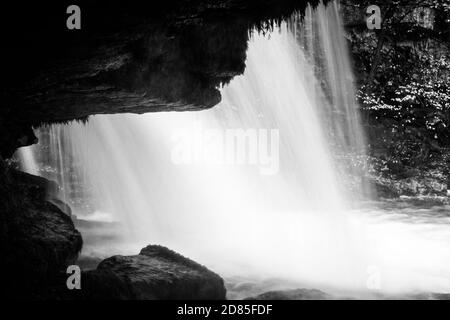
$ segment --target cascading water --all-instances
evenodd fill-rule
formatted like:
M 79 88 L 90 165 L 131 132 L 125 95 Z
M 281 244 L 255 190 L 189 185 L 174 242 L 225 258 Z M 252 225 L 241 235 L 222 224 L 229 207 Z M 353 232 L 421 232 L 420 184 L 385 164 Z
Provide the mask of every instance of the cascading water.
M 430 280 L 429 272 L 424 278 L 420 272 L 429 270 L 431 261 L 439 266 L 448 261 L 448 249 L 428 251 L 435 241 L 429 238 L 416 238 L 414 229 L 398 222 L 389 224 L 380 218 L 352 210 L 356 195 L 364 193 L 365 183 L 344 155 L 364 155 L 364 140 L 354 95 L 350 64 L 337 8 L 335 4 L 308 11 L 300 29 L 298 18 L 277 28 L 268 36 L 253 34 L 247 54 L 247 66 L 244 75 L 236 78 L 222 90 L 223 103 L 210 110 L 188 113 L 163 113 L 138 115 L 93 116 L 86 124 L 55 125 L 38 131 L 42 145 L 21 152 L 25 170 L 33 167 L 33 153 L 38 160 L 41 174 L 59 182 L 64 200 L 70 204 L 79 219 L 113 221 L 119 224 L 116 243 L 86 243 L 84 254 L 107 255 L 121 253 L 133 254 L 149 243 L 165 245 L 207 265 L 225 277 L 240 276 L 255 279 L 280 278 L 316 288 L 337 288 L 351 290 L 367 290 L 367 272 L 373 266 L 383 269 L 384 290 L 400 290 L 418 287 L 427 290 L 450 289 L 449 282 Z M 406 252 L 414 244 L 417 256 Z

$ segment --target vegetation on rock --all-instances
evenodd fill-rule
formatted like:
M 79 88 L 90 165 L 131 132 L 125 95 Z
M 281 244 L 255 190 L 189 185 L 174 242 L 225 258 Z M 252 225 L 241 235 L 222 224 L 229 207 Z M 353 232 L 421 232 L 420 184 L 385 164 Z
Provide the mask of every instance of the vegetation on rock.
M 355 70 L 358 80 L 358 98 L 363 110 L 369 141 L 369 148 L 372 166 L 372 177 L 382 189 L 391 189 L 393 194 L 417 195 L 432 194 L 443 195 L 447 193 L 449 176 L 450 130 L 450 5 L 442 1 L 422 0 L 400 0 L 380 3 L 382 18 L 382 29 L 373 31 L 367 29 L 364 16 L 365 8 L 373 1 L 362 1 L 342 0 L 342 5 L 346 15 L 347 29 L 355 65 Z

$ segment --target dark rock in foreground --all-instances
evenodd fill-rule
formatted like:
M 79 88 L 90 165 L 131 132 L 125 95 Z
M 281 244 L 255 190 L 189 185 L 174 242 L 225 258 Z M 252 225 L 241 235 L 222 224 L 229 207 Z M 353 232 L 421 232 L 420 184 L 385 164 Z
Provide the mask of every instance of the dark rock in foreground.
M 46 191 L 52 183 L 46 179 L 13 170 L 0 169 L 2 177 L 0 184 L 0 256 L 2 257 L 1 272 L 3 276 L 1 291 L 10 298 L 31 299 L 41 299 L 43 292 L 56 281 L 60 274 L 65 272 L 67 266 L 75 262 L 82 247 L 82 239 L 80 234 L 75 228 L 71 219 L 56 206 L 46 200 Z
M 82 279 L 82 292 L 83 298 L 92 299 L 128 299 L 151 300 L 170 300 L 185 299 L 198 300 L 202 299 L 213 300 L 225 299 L 226 293 L 223 279 L 205 267 L 164 247 L 158 246 L 148 246 L 141 250 L 140 255 L 128 256 L 113 256 L 101 262 L 96 270 L 84 273 Z
M 254 297 L 248 298 L 244 300 L 328 300 L 333 298 L 332 296 L 319 290 L 313 289 L 294 289 L 296 290 L 291 290 L 271 291 L 264 293 Z

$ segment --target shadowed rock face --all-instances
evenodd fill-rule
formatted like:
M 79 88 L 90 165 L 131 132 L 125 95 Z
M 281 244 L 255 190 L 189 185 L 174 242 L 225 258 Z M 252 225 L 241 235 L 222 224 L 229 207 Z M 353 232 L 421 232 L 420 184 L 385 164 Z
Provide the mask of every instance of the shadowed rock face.
M 164 247 L 158 246 L 149 246 L 141 250 L 140 255 L 130 256 L 114 256 L 101 262 L 96 270 L 83 273 L 83 297 L 91 299 L 137 299 L 141 300 L 206 299 L 212 300 L 225 299 L 226 292 L 223 279 L 205 267 L 174 252 Z
M 52 283 L 67 266 L 75 262 L 82 247 L 82 239 L 80 234 L 75 228 L 71 219 L 57 207 L 46 200 L 46 191 L 51 183 L 45 179 L 9 169 L 9 171 L 3 171 L 0 192 L 2 197 L 0 207 L 0 256 L 2 257 L 1 270 L 3 276 L 1 291 L 10 298 L 39 298 L 42 289 Z
M 5 58 L 0 61 L 2 72 L 2 87 L 0 91 L 0 154 L 5 158 L 10 157 L 16 148 L 37 143 L 31 129 L 42 124 L 82 119 L 94 114 L 134 113 L 199 110 L 212 107 L 220 102 L 219 86 L 230 81 L 233 77 L 244 72 L 249 31 L 256 27 L 262 30 L 270 29 L 271 25 L 290 15 L 295 10 L 303 10 L 308 3 L 317 4 L 317 0 L 176 0 L 135 2 L 123 1 L 82 1 L 78 2 L 82 15 L 82 30 L 70 31 L 65 27 L 66 9 L 70 2 L 61 0 L 58 4 L 41 2 L 32 5 L 25 11 L 18 4 L 9 4 L 2 9 L 6 13 L 0 24 Z

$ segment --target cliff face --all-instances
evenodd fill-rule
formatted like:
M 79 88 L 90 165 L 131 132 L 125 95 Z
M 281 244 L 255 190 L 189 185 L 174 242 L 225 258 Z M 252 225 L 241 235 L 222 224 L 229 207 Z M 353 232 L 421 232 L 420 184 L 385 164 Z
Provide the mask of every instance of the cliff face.
M 449 110 L 450 92 L 448 84 L 450 80 L 450 53 L 448 44 L 450 43 L 450 12 L 445 6 L 437 2 L 432 5 L 417 1 L 404 1 L 399 5 L 393 5 L 389 2 L 379 3 L 380 10 L 390 17 L 385 18 L 380 31 L 368 31 L 365 19 L 366 1 L 341 0 L 341 4 L 354 66 L 358 97 L 363 117 L 368 146 L 370 168 L 369 175 L 379 192 L 379 196 L 388 197 L 409 196 L 435 196 L 444 197 L 449 195 L 450 185 L 450 115 Z
M 65 12 L 69 2 L 61 1 L 58 5 L 39 3 L 24 11 L 16 5 L 10 4 L 5 7 L 6 19 L 1 22 L 0 28 L 2 35 L 5 58 L 1 60 L 3 85 L 0 94 L 0 153 L 5 158 L 9 158 L 17 147 L 33 144 L 36 140 L 31 129 L 44 123 L 62 122 L 85 118 L 91 115 L 129 112 L 134 113 L 198 110 L 212 107 L 221 101 L 218 87 L 244 71 L 249 32 L 254 28 L 266 30 L 296 10 L 303 10 L 308 3 L 317 4 L 317 0 L 246 0 L 168 0 L 163 3 L 131 4 L 126 1 L 79 1 L 82 19 L 81 30 L 67 30 L 65 23 L 68 16 Z M 20 12 L 20 24 L 16 21 Z

